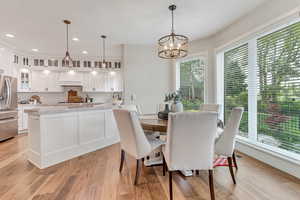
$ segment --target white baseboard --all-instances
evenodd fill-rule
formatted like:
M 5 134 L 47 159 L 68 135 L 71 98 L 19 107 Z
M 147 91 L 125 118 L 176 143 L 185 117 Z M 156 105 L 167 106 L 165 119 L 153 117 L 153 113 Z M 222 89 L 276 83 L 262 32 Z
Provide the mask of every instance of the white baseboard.
M 290 158 L 284 158 L 283 156 L 277 155 L 257 146 L 248 143 L 241 140 L 237 140 L 236 145 L 236 149 L 241 152 L 269 165 L 282 171 L 287 173 L 300 179 L 300 164 L 295 161 L 296 162 L 292 162 Z

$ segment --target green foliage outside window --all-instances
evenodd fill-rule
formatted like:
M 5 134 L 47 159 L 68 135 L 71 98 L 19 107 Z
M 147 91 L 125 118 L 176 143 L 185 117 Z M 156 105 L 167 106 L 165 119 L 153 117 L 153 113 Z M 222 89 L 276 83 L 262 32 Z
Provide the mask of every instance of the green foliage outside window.
M 180 90 L 182 97 L 181 101 L 182 101 L 185 110 L 199 110 L 199 106 L 204 102 L 204 72 L 205 64 L 204 60 L 200 59 L 196 59 L 192 60 L 183 62 L 180 63 Z

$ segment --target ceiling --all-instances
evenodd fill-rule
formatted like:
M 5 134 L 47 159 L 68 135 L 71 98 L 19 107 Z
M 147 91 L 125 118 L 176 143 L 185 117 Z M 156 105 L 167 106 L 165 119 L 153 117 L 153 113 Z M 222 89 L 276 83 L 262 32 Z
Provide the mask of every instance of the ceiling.
M 110 47 L 108 53 L 121 44 L 155 44 L 160 37 L 170 33 L 171 19 L 168 7 L 172 2 L 178 6 L 175 12 L 175 33 L 187 35 L 192 40 L 209 36 L 221 30 L 249 12 L 266 0 L 175 0 L 171 1 L 161 0 L 47 0 L 7 0 L 1 3 L 0 12 L 2 17 L 0 17 L 0 40 L 12 45 L 18 49 L 24 51 L 30 51 L 34 48 L 39 49 L 38 54 L 60 55 L 64 53 L 65 49 L 65 26 L 62 22 L 63 19 L 68 19 L 72 21 L 70 29 L 70 38 L 75 37 L 79 38 L 79 42 L 71 41 L 71 53 L 79 55 L 84 50 L 88 51 L 89 55 L 95 55 L 99 54 L 100 48 L 100 35 L 104 34 L 108 35 L 107 46 Z M 14 34 L 16 38 L 8 38 L 4 35 L 8 33 Z

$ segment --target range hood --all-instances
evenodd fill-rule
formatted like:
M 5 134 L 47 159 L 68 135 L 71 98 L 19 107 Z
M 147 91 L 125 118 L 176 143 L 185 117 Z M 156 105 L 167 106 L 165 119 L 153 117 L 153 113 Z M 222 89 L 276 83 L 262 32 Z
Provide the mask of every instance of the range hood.
M 58 85 L 63 86 L 83 86 L 82 77 L 80 73 L 75 73 L 77 72 L 72 73 L 68 72 L 64 72 L 62 73 L 61 73 L 59 78 L 57 82 Z

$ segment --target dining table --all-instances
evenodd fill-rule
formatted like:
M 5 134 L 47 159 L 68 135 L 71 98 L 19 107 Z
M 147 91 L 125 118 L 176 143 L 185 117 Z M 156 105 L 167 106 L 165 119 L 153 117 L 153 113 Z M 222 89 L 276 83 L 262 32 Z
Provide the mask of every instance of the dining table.
M 144 114 L 139 116 L 139 119 L 142 127 L 146 134 L 150 133 L 156 135 L 156 136 L 162 138 L 160 139 L 166 140 L 166 137 L 168 125 L 168 120 L 159 119 L 157 114 Z M 148 166 L 161 165 L 163 160 L 160 149 L 158 149 L 150 155 L 144 162 L 144 165 Z M 190 170 L 181 170 L 181 173 L 185 176 L 192 176 L 193 174 L 194 173 Z M 218 126 L 218 129 L 223 128 L 223 122 L 220 120 L 217 121 L 219 122 L 215 125 Z M 216 140 L 221 136 L 218 133 L 222 133 L 222 130 L 217 132 L 215 140 Z

